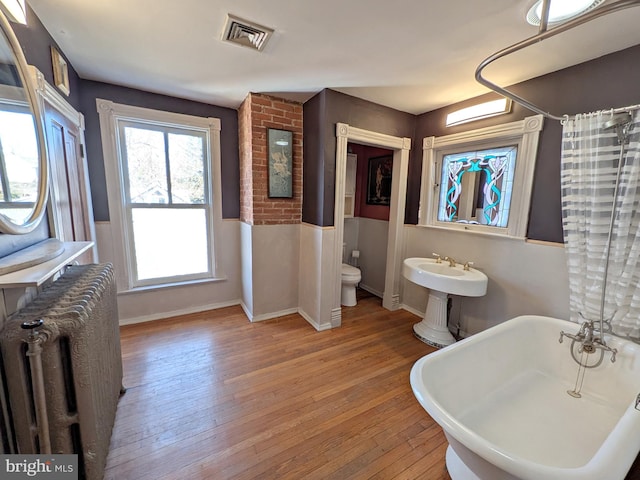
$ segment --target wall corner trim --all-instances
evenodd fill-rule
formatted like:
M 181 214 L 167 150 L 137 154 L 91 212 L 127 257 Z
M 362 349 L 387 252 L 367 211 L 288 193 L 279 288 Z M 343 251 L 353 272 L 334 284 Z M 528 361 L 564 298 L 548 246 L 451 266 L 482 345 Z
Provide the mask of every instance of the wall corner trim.
M 332 329 L 332 327 L 331 323 L 326 324 L 322 324 L 313 319 L 312 317 L 303 310 L 302 309 L 298 309 L 298 313 L 313 327 L 318 331 L 323 331 Z

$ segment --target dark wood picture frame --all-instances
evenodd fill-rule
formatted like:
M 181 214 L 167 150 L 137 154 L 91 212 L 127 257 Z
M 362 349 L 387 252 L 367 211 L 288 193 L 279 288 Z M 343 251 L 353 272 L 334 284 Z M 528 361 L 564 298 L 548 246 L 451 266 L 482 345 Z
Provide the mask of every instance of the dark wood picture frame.
M 383 155 L 385 156 L 374 157 L 369 159 L 368 168 L 367 194 L 366 201 L 367 205 L 390 206 L 391 194 L 391 186 L 393 159 L 393 155 Z
M 267 153 L 268 175 L 268 198 L 293 198 L 293 131 L 271 128 L 267 128 Z

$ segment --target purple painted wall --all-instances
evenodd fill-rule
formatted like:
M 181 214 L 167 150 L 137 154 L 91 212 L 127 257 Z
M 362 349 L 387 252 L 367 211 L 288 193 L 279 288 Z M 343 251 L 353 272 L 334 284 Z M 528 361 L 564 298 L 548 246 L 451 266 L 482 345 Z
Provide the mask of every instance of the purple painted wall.
M 322 226 L 333 225 L 335 162 L 335 125 L 339 122 L 382 133 L 413 138 L 410 158 L 405 223 L 417 224 L 422 163 L 422 138 L 429 136 L 440 136 L 518 120 L 535 114 L 515 103 L 510 114 L 450 128 L 444 127 L 446 115 L 452 111 L 498 97 L 492 93 L 475 98 L 416 116 L 397 111 L 327 89 L 305 104 L 305 163 L 303 221 Z M 513 91 L 556 115 L 580 113 L 640 103 L 640 45 L 512 86 Z M 528 238 L 554 242 L 563 242 L 560 191 L 560 163 L 561 125 L 558 121 L 545 120 L 545 126 L 541 133 L 535 173 L 528 230 Z
M 80 109 L 80 97 L 81 81 L 72 65 L 36 15 L 31 8 L 27 4 L 27 25 L 23 25 L 18 23 L 11 23 L 14 31 L 21 44 L 25 56 L 28 63 L 36 67 L 45 77 L 49 84 L 54 85 L 53 70 L 51 52 L 51 46 L 56 47 L 67 62 L 69 72 L 69 77 L 70 95 L 67 97 L 63 94 L 72 106 L 78 110 Z
M 415 125 L 415 116 L 331 90 L 325 89 L 304 104 L 304 124 L 305 128 L 304 149 L 304 177 L 303 222 L 324 226 L 333 226 L 335 196 L 335 175 L 336 123 L 345 123 L 355 127 L 401 137 L 413 137 Z M 313 173 L 307 174 L 307 170 Z
M 341 122 L 361 128 L 397 136 L 412 138 L 413 144 L 410 160 L 405 223 L 417 223 L 423 136 L 442 135 L 520 119 L 533 113 L 515 104 L 511 114 L 449 129 L 444 128 L 444 117 L 451 111 L 483 100 L 491 94 L 416 116 L 326 89 L 304 104 L 304 181 L 303 221 L 322 226 L 333 225 L 335 162 L 335 124 Z M 239 176 L 237 112 L 233 110 L 128 88 L 80 79 L 69 62 L 71 95 L 67 98 L 72 105 L 84 113 L 87 125 L 86 135 L 95 220 L 109 220 L 102 152 L 95 99 L 100 98 L 140 106 L 196 115 L 216 116 L 221 118 L 223 213 L 224 218 L 239 218 Z M 640 45 L 598 59 L 516 85 L 513 90 L 546 109 L 561 113 L 575 113 L 640 103 L 637 87 L 640 83 Z M 561 125 L 557 122 L 546 121 L 541 137 L 536 168 L 528 233 L 529 238 L 562 242 L 559 177 Z M 53 83 L 50 46 L 56 44 L 34 13 L 29 9 L 27 26 L 14 25 L 15 32 L 22 44 L 28 62 L 34 65 Z M 0 255 L 12 248 L 9 236 L 0 236 Z
M 239 168 L 237 110 L 142 91 L 104 83 L 84 80 L 79 77 L 69 60 L 65 56 L 69 69 L 70 96 L 66 97 L 73 107 L 84 114 L 86 123 L 87 155 L 95 221 L 109 221 L 109 215 L 99 123 L 95 100 L 101 98 L 137 106 L 193 115 L 217 117 L 221 119 L 222 212 L 224 218 L 239 218 Z M 32 9 L 28 8 L 27 17 L 27 25 L 11 24 L 19 40 L 28 63 L 37 67 L 43 74 L 50 84 L 54 85 L 51 52 L 51 47 L 55 46 L 64 58 L 64 53 L 57 45 Z M 32 234 L 17 237 L 10 235 L 0 235 L 0 257 L 29 246 L 48 237 L 48 231 L 46 222 Z
M 633 105 L 640 103 L 640 45 L 518 84 L 512 87 L 513 92 L 556 115 L 573 114 Z M 560 176 L 561 124 L 557 121 L 545 119 L 545 125 L 541 133 L 532 194 L 528 232 L 528 238 L 554 242 L 563 242 L 561 211 Z M 417 118 L 412 162 L 410 166 L 406 223 L 417 223 L 421 168 L 421 138 L 428 136 L 439 136 L 522 119 L 535 113 L 515 103 L 510 114 L 451 128 L 444 127 L 446 115 L 454 110 L 495 98 L 494 93 L 423 114 Z
M 16 23 L 10 23 L 22 47 L 27 62 L 40 70 L 50 84 L 54 85 L 51 52 L 51 46 L 58 46 L 49 34 L 31 8 L 27 5 L 27 25 Z M 0 234 L 0 258 L 35 244 L 49 237 L 48 224 L 46 219 L 31 233 L 24 235 L 12 235 Z M 71 93 L 68 99 L 75 109 L 79 109 L 79 100 L 80 80 L 72 65 L 68 61 L 70 87 Z
M 103 154 L 98 114 L 95 100 L 99 98 L 129 105 L 203 117 L 215 117 L 221 119 L 221 159 L 222 181 L 222 202 L 223 218 L 239 218 L 239 164 L 238 141 L 238 118 L 236 110 L 177 98 L 95 81 L 82 80 L 80 109 L 85 116 L 86 129 L 85 133 L 90 179 L 95 221 L 109 221 L 109 215 Z
M 326 91 L 322 91 L 306 102 L 303 106 L 303 190 L 302 221 L 322 225 L 318 220 L 322 218 L 324 206 L 324 183 L 325 179 L 324 166 L 324 147 L 323 142 L 325 135 L 325 107 Z

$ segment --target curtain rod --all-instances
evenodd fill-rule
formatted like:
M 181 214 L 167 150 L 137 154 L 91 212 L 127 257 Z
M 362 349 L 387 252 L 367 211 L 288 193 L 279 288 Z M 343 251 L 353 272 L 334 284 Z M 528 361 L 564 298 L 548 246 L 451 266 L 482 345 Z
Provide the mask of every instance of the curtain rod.
M 604 109 L 592 112 L 588 112 L 580 115 L 608 114 L 613 115 L 618 113 L 627 112 L 629 113 L 635 110 L 640 109 L 640 104 L 631 105 L 623 107 Z M 560 121 L 563 125 L 572 118 L 568 115 L 564 115 L 563 117 L 560 117 Z M 572 116 L 575 118 L 579 115 L 578 114 Z
M 567 115 L 561 116 L 554 115 L 542 109 L 534 104 L 512 92 L 488 80 L 482 76 L 482 71 L 494 61 L 532 45 L 608 14 L 628 8 L 640 5 L 640 0 L 621 0 L 595 9 L 583 15 L 551 29 L 547 29 L 548 15 L 550 0 L 543 0 L 543 10 L 539 33 L 529 38 L 505 48 L 484 59 L 477 68 L 475 74 L 475 78 L 478 82 L 492 90 L 518 103 L 531 110 L 548 118 L 560 121 L 567 118 Z M 629 108 L 624 108 L 619 111 L 623 111 Z

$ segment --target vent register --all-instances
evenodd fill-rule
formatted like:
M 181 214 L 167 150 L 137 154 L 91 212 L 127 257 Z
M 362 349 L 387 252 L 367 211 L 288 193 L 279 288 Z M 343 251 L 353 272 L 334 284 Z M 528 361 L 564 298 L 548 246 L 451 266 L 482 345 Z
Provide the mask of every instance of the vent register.
M 274 30 L 252 22 L 228 14 L 222 36 L 222 40 L 260 51 L 264 49 Z

